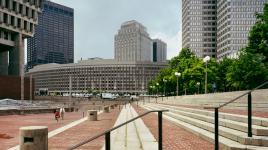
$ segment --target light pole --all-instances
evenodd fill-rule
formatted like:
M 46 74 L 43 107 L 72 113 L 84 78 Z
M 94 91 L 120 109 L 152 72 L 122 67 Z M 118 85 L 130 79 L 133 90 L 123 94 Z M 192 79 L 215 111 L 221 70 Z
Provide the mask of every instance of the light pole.
M 167 80 L 165 79 L 163 79 L 164 85 L 164 96 L 166 96 L 166 84 Z
M 198 92 L 199 95 L 199 90 L 200 82 L 197 82 Z
M 159 83 L 156 83 L 156 90 L 157 88 L 156 96 L 158 96 L 158 91 Z
M 211 59 L 209 58 L 211 57 L 207 56 L 202 60 L 206 63 L 206 68 L 205 81 L 205 94 L 207 94 L 207 67 L 208 61 Z
M 179 87 L 178 80 L 181 75 L 181 73 L 175 72 L 175 76 L 177 77 L 177 81 L 176 92 L 177 97 L 179 92 Z

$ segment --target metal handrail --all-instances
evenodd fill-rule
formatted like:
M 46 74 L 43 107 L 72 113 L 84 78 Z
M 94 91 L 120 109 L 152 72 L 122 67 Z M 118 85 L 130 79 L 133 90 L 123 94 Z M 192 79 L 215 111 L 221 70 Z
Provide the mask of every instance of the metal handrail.
M 264 83 L 253 89 L 227 102 L 217 107 L 205 107 L 205 109 L 214 109 L 214 126 L 215 124 L 214 131 L 215 136 L 214 138 L 215 142 L 214 144 L 214 148 L 215 150 L 219 150 L 219 109 L 220 109 L 225 106 L 233 102 L 246 95 L 248 95 L 248 137 L 252 137 L 252 97 L 251 93 L 256 90 L 268 84 L 268 81 L 265 81 Z
M 99 134 L 80 143 L 69 148 L 68 149 L 68 150 L 72 150 L 77 148 L 96 139 L 100 137 L 105 135 L 105 148 L 106 150 L 110 150 L 110 132 L 119 128 L 129 123 L 146 115 L 153 112 L 158 112 L 158 116 L 159 130 L 159 135 L 161 135 L 157 138 L 159 138 L 159 150 L 162 150 L 162 112 L 166 112 L 169 110 L 151 110 L 153 111 L 149 111 L 143 114 L 129 120 L 119 125 L 114 127 Z
M 266 85 L 267 83 L 268 85 L 268 81 L 265 82 L 257 87 L 239 96 L 233 99 L 228 102 L 226 102 L 226 103 L 221 105 L 217 107 L 219 109 L 233 102 L 246 95 L 253 92 L 254 91 Z

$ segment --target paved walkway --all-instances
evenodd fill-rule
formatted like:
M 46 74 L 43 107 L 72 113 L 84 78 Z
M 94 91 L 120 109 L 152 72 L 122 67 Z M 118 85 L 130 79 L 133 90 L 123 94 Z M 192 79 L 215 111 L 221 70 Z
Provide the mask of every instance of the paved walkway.
M 113 127 L 117 117 L 118 117 L 119 111 L 118 107 L 114 108 L 116 109 L 111 109 L 111 113 L 103 113 L 98 116 L 98 121 L 89 121 L 87 120 L 69 129 L 50 138 L 48 142 L 49 150 L 64 150 L 81 142 L 86 139 L 90 138 Z M 104 143 L 104 136 L 93 141 L 78 148 L 80 150 L 97 150 L 101 149 Z
M 167 150 L 211 150 L 214 148 L 212 143 L 208 142 L 205 140 L 181 128 L 175 125 L 169 121 L 165 119 L 163 119 L 163 148 Z M 142 118 L 144 122 L 153 134 L 156 139 L 158 139 L 158 123 L 157 119 L 158 119 L 156 114 L 150 114 L 148 115 L 147 115 Z M 134 107 L 138 114 L 141 114 L 148 111 L 140 107 Z
M 57 123 L 55 119 L 54 120 L 54 115 L 53 113 L 39 114 L 16 115 L 0 116 L 0 150 L 5 150 L 9 148 L 13 147 L 19 144 L 19 128 L 22 126 L 48 126 L 48 128 L 49 132 L 56 129 L 66 125 L 76 120 L 78 120 L 82 118 L 82 113 L 80 112 L 74 112 L 70 113 L 66 113 L 65 115 L 65 119 L 61 120 Z
M 156 140 L 150 131 L 146 126 L 142 120 L 143 119 L 138 119 L 125 125 L 111 132 L 111 149 L 114 150 L 156 150 L 158 146 L 158 144 Z M 138 116 L 137 112 L 134 110 L 132 106 L 128 104 L 127 106 L 123 108 L 114 126 L 120 125 L 121 124 L 132 119 L 133 118 Z M 105 149 L 104 145 L 102 149 L 103 150 Z

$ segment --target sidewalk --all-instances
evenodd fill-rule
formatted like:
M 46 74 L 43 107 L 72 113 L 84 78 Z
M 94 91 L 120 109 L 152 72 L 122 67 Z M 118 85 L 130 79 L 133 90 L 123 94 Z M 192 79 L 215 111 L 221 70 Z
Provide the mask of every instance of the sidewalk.
M 114 124 L 118 116 L 119 112 L 119 110 L 117 106 L 115 109 L 111 109 L 111 113 L 101 113 L 98 117 L 98 121 L 89 121 L 87 120 L 78 125 L 73 127 L 69 129 L 50 138 L 49 138 L 48 142 L 49 150 L 64 150 L 79 143 L 100 133 L 113 127 Z M 80 150 L 100 150 L 102 147 L 104 143 L 104 136 L 93 141 L 78 148 Z
M 55 119 L 54 120 L 54 115 L 53 113 L 39 114 L 16 115 L 0 116 L 0 150 L 5 150 L 19 144 L 19 128 L 23 126 L 48 126 L 48 128 L 49 132 L 56 129 L 66 125 L 74 121 L 82 118 L 82 113 L 80 112 L 72 112 L 70 113 L 66 113 L 65 115 L 65 119 L 61 120 L 57 123 Z
M 181 128 L 177 126 L 163 118 L 163 149 L 170 150 L 211 150 L 214 148 L 212 143 L 208 142 L 205 140 Z M 156 139 L 158 139 L 158 118 L 156 114 L 151 113 L 147 115 L 142 118 L 147 127 L 148 127 Z M 147 111 L 147 110 L 144 109 L 140 107 L 136 107 L 136 105 L 132 105 L 138 113 L 139 115 Z

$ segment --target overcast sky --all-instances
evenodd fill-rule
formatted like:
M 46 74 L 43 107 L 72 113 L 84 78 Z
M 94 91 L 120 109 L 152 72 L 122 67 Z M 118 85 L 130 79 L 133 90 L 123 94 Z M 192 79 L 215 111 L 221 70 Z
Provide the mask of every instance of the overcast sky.
M 117 32 L 123 22 L 131 20 L 136 20 L 144 25 L 152 38 L 159 38 L 167 43 L 167 53 L 168 59 L 178 54 L 181 47 L 181 0 L 51 0 L 51 1 L 70 7 L 74 9 L 74 32 L 75 36 L 74 43 L 74 48 L 75 62 L 81 58 L 86 59 L 91 57 L 114 58 L 114 36 Z

